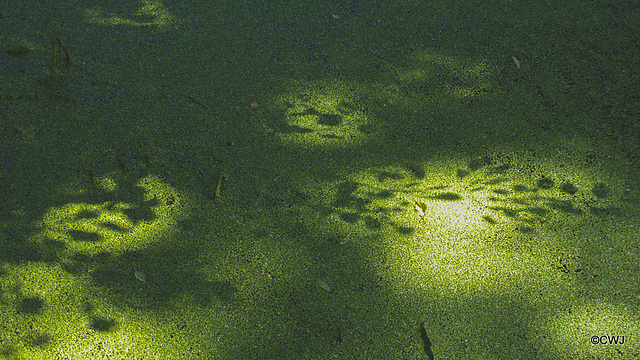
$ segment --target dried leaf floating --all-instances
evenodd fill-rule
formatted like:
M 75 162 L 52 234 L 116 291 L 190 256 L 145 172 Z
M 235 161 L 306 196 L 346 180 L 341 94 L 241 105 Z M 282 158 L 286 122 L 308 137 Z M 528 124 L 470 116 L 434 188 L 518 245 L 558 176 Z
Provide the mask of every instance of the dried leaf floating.
M 145 274 L 140 271 L 135 271 L 135 273 L 134 274 L 136 279 L 143 282 L 146 282 L 146 278 Z
M 264 105 L 261 105 L 256 102 L 251 102 L 250 105 L 251 108 L 255 110 L 256 110 L 260 109 L 264 107 Z
M 511 56 L 511 57 L 516 65 L 518 69 L 519 68 L 521 67 L 521 59 L 518 57 L 514 55 Z
M 318 280 L 317 285 L 318 283 L 318 286 L 328 292 L 329 292 L 332 290 L 326 282 L 322 280 Z
M 419 214 L 422 218 L 425 214 L 425 212 L 427 208 L 427 205 L 423 202 L 419 202 L 414 200 L 415 205 L 414 208 Z

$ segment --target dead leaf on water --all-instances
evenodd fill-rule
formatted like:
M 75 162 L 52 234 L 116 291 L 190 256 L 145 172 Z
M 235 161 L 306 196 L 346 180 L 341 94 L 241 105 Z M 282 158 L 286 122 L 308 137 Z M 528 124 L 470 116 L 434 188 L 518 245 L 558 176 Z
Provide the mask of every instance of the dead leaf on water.
M 146 282 L 146 277 L 144 273 L 140 271 L 135 271 L 135 273 L 134 274 L 136 279 L 143 282 Z
M 422 202 L 419 202 L 414 200 L 415 205 L 414 208 L 419 214 L 422 217 L 426 216 L 425 215 L 425 211 L 427 210 L 427 206 L 426 203 Z
M 332 291 L 331 290 L 331 289 L 327 283 L 328 282 L 326 282 L 322 280 L 318 280 L 317 285 L 318 283 L 318 286 L 328 292 Z

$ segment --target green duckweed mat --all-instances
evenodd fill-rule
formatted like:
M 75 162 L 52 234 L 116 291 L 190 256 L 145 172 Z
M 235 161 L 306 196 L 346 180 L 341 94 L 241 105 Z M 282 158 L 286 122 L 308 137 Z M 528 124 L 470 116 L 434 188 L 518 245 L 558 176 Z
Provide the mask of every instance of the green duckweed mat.
M 640 235 L 640 191 L 639 6 L 629 1 L 547 3 L 443 1 L 92 1 L 0 2 L 0 359 L 632 359 L 640 357 Z

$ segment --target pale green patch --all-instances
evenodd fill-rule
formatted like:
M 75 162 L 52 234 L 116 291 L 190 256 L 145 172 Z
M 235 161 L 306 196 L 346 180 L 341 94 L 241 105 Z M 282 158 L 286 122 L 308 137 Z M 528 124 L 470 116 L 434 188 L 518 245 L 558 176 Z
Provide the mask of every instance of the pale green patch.
M 133 222 L 127 214 L 128 211 L 143 211 L 132 204 L 127 202 L 109 201 L 98 204 L 80 203 L 72 203 L 49 209 L 39 224 L 40 232 L 34 237 L 33 242 L 42 246 L 43 242 L 55 240 L 65 244 L 67 250 L 70 254 L 81 253 L 88 255 L 94 255 L 104 252 L 117 253 L 123 251 L 131 251 L 135 249 L 143 249 L 163 237 L 171 234 L 177 221 L 186 215 L 185 211 L 187 207 L 183 196 L 171 186 L 152 176 L 148 176 L 138 182 L 137 186 L 145 191 L 144 200 L 150 202 L 155 201 L 156 205 L 151 207 L 153 218 L 147 220 L 143 219 Z M 78 238 L 78 234 L 82 234 L 82 238 Z
M 362 131 L 362 127 L 370 123 L 366 110 L 359 102 L 360 92 L 366 91 L 361 84 L 354 82 L 328 81 L 322 81 L 314 84 L 295 82 L 290 83 L 288 92 L 278 97 L 272 107 L 283 112 L 282 124 L 276 124 L 270 123 L 269 115 L 262 115 L 267 118 L 260 119 L 266 133 L 274 133 L 281 143 L 296 147 L 311 148 L 322 146 L 349 148 L 353 148 L 369 137 Z M 270 111 L 266 109 L 262 113 Z

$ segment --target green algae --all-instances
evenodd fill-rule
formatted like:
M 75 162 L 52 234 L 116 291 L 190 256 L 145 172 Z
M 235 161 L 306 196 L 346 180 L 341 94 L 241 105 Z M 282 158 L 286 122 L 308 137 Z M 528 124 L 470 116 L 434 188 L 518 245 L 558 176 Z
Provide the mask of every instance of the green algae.
M 528 4 L 502 4 L 517 15 L 498 21 L 482 14 L 494 9 L 453 4 L 419 11 L 406 4 L 337 5 L 340 11 L 313 4 L 247 10 L 241 3 L 174 7 L 147 0 L 142 5 L 108 9 L 66 7 L 83 16 L 68 20 L 64 43 L 73 49 L 74 63 L 54 90 L 74 102 L 48 98 L 10 99 L 2 120 L 35 129 L 29 143 L 2 131 L 6 180 L 1 185 L 0 323 L 13 325 L 0 331 L 1 353 L 8 358 L 262 358 L 530 358 L 631 357 L 637 355 L 637 226 L 638 210 L 637 139 L 628 92 L 636 71 L 624 68 L 625 52 L 607 49 L 633 49 L 626 16 L 596 45 L 586 30 L 605 26 L 583 21 L 566 21 L 595 11 L 605 23 L 613 21 L 611 8 L 566 7 L 553 15 Z M 10 94 L 32 92 L 49 61 L 35 52 L 8 67 Z M 592 335 L 625 335 L 626 344 L 597 347 L 589 342 Z M 221 193 L 221 167 L 234 185 L 224 189 L 225 202 L 211 204 L 211 181 L 217 179 L 215 196 Z M 556 33 L 530 20 L 527 13 L 540 14 L 558 29 Z M 270 105 L 258 112 L 247 107 L 257 97 Z M 38 25 L 28 22 L 22 30 L 38 33 Z M 518 69 L 510 59 L 513 53 L 523 61 Z M 144 271 L 146 282 L 136 280 L 135 271 Z M 350 31 L 372 23 L 368 32 Z M 575 42 L 557 34 L 577 35 Z M 332 291 L 317 286 L 322 280 Z M 313 18 L 314 28 L 303 26 Z

